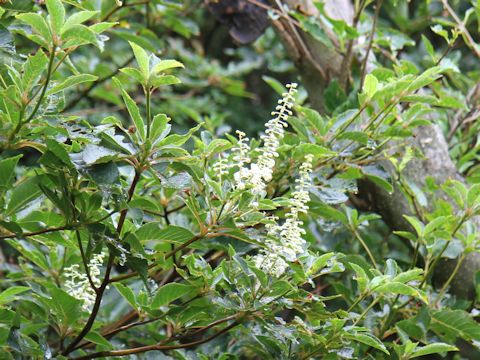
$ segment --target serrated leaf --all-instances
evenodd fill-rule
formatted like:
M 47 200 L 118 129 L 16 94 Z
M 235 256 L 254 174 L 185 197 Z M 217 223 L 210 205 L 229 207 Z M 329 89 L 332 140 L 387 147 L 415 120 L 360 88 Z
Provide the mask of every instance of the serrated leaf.
M 121 72 L 133 78 L 139 82 L 141 85 L 144 81 L 144 78 L 142 73 L 138 69 L 129 67 L 128 68 L 124 68 L 120 69 Z
M 20 20 L 28 24 L 35 32 L 41 36 L 46 43 L 46 45 L 50 45 L 52 42 L 52 36 L 49 28 L 44 18 L 38 14 L 34 13 L 26 13 L 15 16 Z
M 15 177 L 15 168 L 18 162 L 23 155 L 18 155 L 16 156 L 0 160 L 0 190 L 8 188 L 12 184 Z
M 156 74 L 172 68 L 184 68 L 184 65 L 180 62 L 176 60 L 165 59 L 167 60 L 162 60 L 154 66 L 152 72 Z
M 444 343 L 432 343 L 422 347 L 417 347 L 409 357 L 410 358 L 414 358 L 418 357 L 432 354 L 436 354 L 453 351 L 458 351 L 458 348 L 454 346 Z
M 18 295 L 29 290 L 30 290 L 30 288 L 25 286 L 11 286 L 5 290 L 0 293 L 0 305 L 2 305 L 10 302 L 16 299 L 16 295 Z
M 113 348 L 113 345 L 105 338 L 99 333 L 94 331 L 91 331 L 86 334 L 84 338 L 90 342 L 91 342 L 95 344 L 101 345 L 106 348 L 109 349 Z
M 397 274 L 393 280 L 394 282 L 398 282 L 405 283 L 416 280 L 419 280 L 423 277 L 421 276 L 423 273 L 423 269 L 413 269 Z
M 390 354 L 383 343 L 377 338 L 374 336 L 369 334 L 359 333 L 358 332 L 354 334 L 347 334 L 346 338 L 347 337 L 352 340 L 355 341 L 365 344 L 383 352 L 388 355 L 390 355 Z
M 92 144 L 88 144 L 82 152 L 82 158 L 84 162 L 88 165 L 99 164 L 108 162 L 114 159 L 118 156 L 118 153 L 104 147 Z
M 74 46 L 78 46 L 88 44 L 93 44 L 101 50 L 102 50 L 101 46 L 98 40 L 96 33 L 89 28 L 81 24 L 77 24 L 69 27 L 66 31 L 62 33 L 62 39 L 64 42 L 62 46 L 64 48 L 66 48 Z
M 30 89 L 37 84 L 38 80 L 39 80 L 41 75 L 45 70 L 47 66 L 48 62 L 48 58 L 41 49 L 34 54 L 36 55 L 29 56 L 23 67 L 24 71 L 24 76 L 23 74 L 22 82 L 24 89 Z
M 46 0 L 46 4 L 50 19 L 52 29 L 56 35 L 61 34 L 62 29 L 65 19 L 65 9 L 63 5 L 61 0 Z
M 168 136 L 161 141 L 159 142 L 158 147 L 163 147 L 168 145 L 171 146 L 180 146 L 187 142 L 190 138 L 203 124 L 200 124 L 190 129 L 187 133 L 182 135 L 174 134 Z
M 459 337 L 470 342 L 470 340 L 480 341 L 480 327 L 478 324 L 469 314 L 462 310 L 452 310 L 447 309 L 433 312 L 432 311 L 430 327 L 433 331 L 449 340 L 449 342 L 453 341 Z
M 42 192 L 37 183 L 37 178 L 30 176 L 20 183 L 15 186 L 12 190 L 8 204 L 7 209 L 5 215 L 10 216 L 21 210 L 31 202 L 40 196 Z
M 80 12 L 76 12 L 69 17 L 65 22 L 63 26 L 62 31 L 63 31 L 67 30 L 70 26 L 81 24 L 95 16 L 100 12 L 96 11 L 78 11 Z
M 150 138 L 154 145 L 159 141 L 166 137 L 170 133 L 171 125 L 169 124 L 170 118 L 164 114 L 158 114 L 153 117 L 150 132 Z
M 162 76 L 157 76 L 150 80 L 149 82 L 153 87 L 157 87 L 169 85 L 173 85 L 181 83 L 180 79 L 172 75 L 160 75 Z
M 367 74 L 365 78 L 363 89 L 368 98 L 372 98 L 375 93 L 376 93 L 378 86 L 378 79 L 372 74 Z
M 322 157 L 328 157 L 336 155 L 336 153 L 320 145 L 314 144 L 305 143 L 297 146 L 295 150 L 295 156 L 298 157 L 303 157 L 308 154 L 310 154 L 314 155 L 314 159 L 316 159 Z
M 160 307 L 165 306 L 178 299 L 192 292 L 196 288 L 189 285 L 177 283 L 170 283 L 161 287 L 157 292 L 152 302 L 151 306 L 156 309 Z
M 192 232 L 185 228 L 178 226 L 171 225 L 166 227 L 162 226 L 162 224 L 157 222 L 151 222 L 140 227 L 135 233 L 139 240 L 143 242 L 154 241 L 164 241 L 170 243 L 183 243 L 189 240 L 195 236 Z
M 371 290 L 378 293 L 389 294 L 394 294 L 405 295 L 415 297 L 420 299 L 426 302 L 427 300 L 424 294 L 423 294 L 417 289 L 412 286 L 399 282 L 392 281 L 374 288 Z
M 134 53 L 134 55 L 140 70 L 143 76 L 143 81 L 146 82 L 149 76 L 150 70 L 149 68 L 150 58 L 146 51 L 141 47 L 138 45 L 134 43 L 129 41 L 129 43 Z
M 117 290 L 127 302 L 131 305 L 133 309 L 138 310 L 137 304 L 136 297 L 133 291 L 128 287 L 120 283 L 114 283 L 114 286 Z
M 87 74 L 81 74 L 77 75 L 74 75 L 70 76 L 66 79 L 60 83 L 56 85 L 49 90 L 47 91 L 47 95 L 52 95 L 69 88 L 82 83 L 88 82 L 92 82 L 98 79 L 98 77 L 93 75 Z
M 143 119 L 140 114 L 140 111 L 137 105 L 127 92 L 123 88 L 118 80 L 114 77 L 114 81 L 121 90 L 122 96 L 128 112 L 136 129 L 136 131 L 139 135 L 140 139 L 144 141 L 146 134 L 145 125 Z
M 356 280 L 358 285 L 358 289 L 360 293 L 363 293 L 367 287 L 367 286 L 369 279 L 364 269 L 360 266 L 354 263 L 349 263 L 349 264 L 354 270 L 356 274 L 355 280 Z

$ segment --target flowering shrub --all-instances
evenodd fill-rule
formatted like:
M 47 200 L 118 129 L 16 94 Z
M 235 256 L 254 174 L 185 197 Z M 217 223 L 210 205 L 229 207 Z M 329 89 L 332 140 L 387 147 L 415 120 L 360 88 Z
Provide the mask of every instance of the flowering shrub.
M 293 72 L 288 86 L 270 78 L 265 79 L 281 97 L 267 121 L 258 136 L 227 127 L 217 107 L 231 95 L 248 95 L 224 69 L 192 55 L 171 35 L 160 58 L 148 39 L 155 37 L 152 21 L 162 19 L 170 31 L 188 38 L 198 30 L 186 7 L 165 2 L 73 1 L 48 0 L 35 2 L 13 1 L 0 8 L 0 131 L 0 345 L 3 359 L 171 358 L 176 359 L 406 359 L 459 352 L 458 337 L 474 349 L 480 341 L 475 302 L 449 292 L 451 283 L 468 254 L 478 251 L 476 216 L 480 208 L 479 187 L 454 180 L 439 185 L 432 180 L 421 190 L 403 176 L 407 166 L 416 157 L 416 149 L 408 144 L 414 131 L 434 121 L 432 106 L 450 107 L 443 83 L 459 74 L 451 59 L 437 56 L 426 42 L 434 61 L 419 72 L 403 60 L 365 75 L 350 97 L 331 84 L 323 115 L 311 107 L 304 85 Z M 374 186 L 376 193 L 405 194 L 414 213 L 405 213 L 406 228 L 391 232 L 372 210 L 361 206 L 359 183 Z M 345 22 L 325 17 L 307 17 L 294 11 L 283 14 L 300 28 L 322 38 L 315 21 L 328 21 L 343 42 L 361 34 Z M 445 282 L 436 285 L 433 275 L 445 258 L 459 258 Z M 106 74 L 109 64 L 101 56 L 118 54 L 129 60 Z M 441 199 L 428 204 L 424 194 L 443 190 Z M 196 86 L 208 70 L 214 72 L 204 90 Z M 131 8 L 146 6 L 141 16 Z M 364 19 L 375 24 L 378 13 Z M 373 45 L 384 46 L 387 34 Z M 345 100 L 334 106 L 337 95 Z M 123 23 L 131 16 L 132 26 Z

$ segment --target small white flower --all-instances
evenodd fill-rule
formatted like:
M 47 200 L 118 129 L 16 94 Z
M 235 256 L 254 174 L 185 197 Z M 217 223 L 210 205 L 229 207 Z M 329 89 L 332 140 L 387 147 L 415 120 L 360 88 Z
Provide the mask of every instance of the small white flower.
M 293 261 L 297 260 L 298 256 L 304 252 L 307 246 L 306 242 L 302 237 L 307 232 L 302 228 L 303 223 L 299 218 L 299 213 L 306 213 L 308 209 L 307 203 L 311 200 L 307 189 L 311 183 L 310 174 L 312 170 L 313 155 L 305 155 L 305 161 L 300 168 L 300 176 L 296 183 L 295 189 L 292 194 L 292 206 L 290 210 L 286 215 L 286 220 L 281 226 L 276 222 L 277 218 L 271 218 L 274 222 L 266 224 L 267 233 L 268 237 L 264 247 L 259 254 L 253 257 L 256 266 L 273 276 L 279 276 L 283 274 L 288 267 L 286 261 Z
M 230 166 L 227 159 L 223 158 L 216 161 L 213 165 L 214 176 L 218 179 L 221 180 L 223 176 L 227 175 L 229 170 Z
M 66 276 L 65 288 L 67 293 L 83 302 L 83 309 L 88 311 L 94 304 L 96 297 L 95 289 L 92 288 L 86 274 L 80 271 L 78 263 L 71 266 L 65 269 L 65 278 Z M 91 279 L 94 285 L 98 288 L 101 284 L 101 280 L 100 277 L 102 264 L 105 257 L 105 253 L 94 254 L 88 265 Z
M 237 130 L 236 132 L 238 136 L 238 141 L 237 146 L 232 149 L 232 151 L 234 154 L 233 160 L 238 167 L 241 168 L 246 164 L 251 162 L 250 156 L 249 158 L 249 153 L 251 149 L 249 143 L 249 139 L 244 132 Z
M 282 98 L 279 100 L 274 112 L 272 112 L 273 118 L 265 124 L 266 129 L 261 138 L 263 145 L 259 150 L 261 154 L 258 158 L 256 163 L 252 163 L 248 169 L 245 165 L 250 162 L 248 156 L 244 155 L 248 152 L 244 142 L 245 138 L 243 133 L 239 132 L 239 144 L 237 148 L 238 154 L 234 159 L 238 162 L 239 170 L 235 175 L 236 185 L 237 189 L 251 188 L 253 194 L 258 195 L 264 194 L 268 183 L 272 180 L 273 172 L 275 164 L 275 158 L 279 156 L 277 151 L 281 140 L 284 136 L 284 130 L 288 125 L 287 123 L 288 117 L 292 115 L 291 109 L 294 104 L 294 96 L 297 91 L 297 83 L 287 84 L 288 92 L 282 94 Z

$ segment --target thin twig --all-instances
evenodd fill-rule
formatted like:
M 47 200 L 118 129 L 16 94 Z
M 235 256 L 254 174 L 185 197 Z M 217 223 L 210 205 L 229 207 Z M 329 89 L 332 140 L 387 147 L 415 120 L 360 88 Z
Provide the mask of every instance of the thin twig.
M 360 92 L 363 88 L 363 86 L 366 74 L 367 65 L 370 52 L 371 51 L 375 35 L 376 27 L 380 12 L 381 7 L 383 3 L 383 0 L 377 0 L 377 3 L 375 8 L 375 12 L 373 20 L 371 32 L 369 37 L 369 41 L 365 55 L 365 56 L 362 63 L 361 69 L 360 88 Z
M 447 0 L 442 0 L 442 3 L 445 9 L 455 21 L 456 22 L 458 27 L 463 34 L 464 36 L 465 41 L 468 47 L 474 52 L 476 56 L 480 58 L 480 50 L 478 47 L 478 45 L 473 38 L 465 26 L 465 24 L 459 17 L 453 9 L 449 4 Z

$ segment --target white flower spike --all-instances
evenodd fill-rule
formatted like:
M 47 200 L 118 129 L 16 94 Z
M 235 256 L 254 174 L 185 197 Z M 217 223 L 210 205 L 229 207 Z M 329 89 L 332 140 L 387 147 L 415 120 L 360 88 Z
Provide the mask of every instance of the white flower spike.
M 281 226 L 277 223 L 266 225 L 268 236 L 265 246 L 258 255 L 254 256 L 253 260 L 256 266 L 271 275 L 277 277 L 283 274 L 288 267 L 287 261 L 294 261 L 305 251 L 307 244 L 302 237 L 305 233 L 303 227 L 303 222 L 299 220 L 299 214 L 307 212 L 310 199 L 308 188 L 311 184 L 310 174 L 312 170 L 313 155 L 309 154 L 305 156 L 305 161 L 300 167 L 300 177 L 296 181 L 296 185 L 292 195 L 292 206 L 289 213 L 286 214 L 286 220 Z M 277 221 L 276 217 L 271 220 Z
M 255 195 L 260 195 L 265 193 L 266 186 L 272 179 L 273 171 L 275 164 L 275 158 L 279 156 L 277 151 L 281 140 L 284 136 L 284 130 L 288 125 L 287 123 L 288 117 L 292 115 L 292 109 L 295 100 L 294 96 L 297 91 L 297 83 L 287 84 L 288 92 L 282 94 L 282 98 L 278 101 L 278 105 L 272 115 L 274 117 L 265 124 L 266 129 L 265 134 L 261 136 L 263 143 L 263 147 L 259 149 L 261 153 L 256 163 L 252 163 L 250 167 L 245 167 L 245 164 L 250 163 L 249 158 L 245 155 L 247 152 L 247 147 L 243 147 L 248 139 L 244 138 L 245 134 L 239 132 L 239 139 L 238 154 L 234 159 L 238 160 L 239 171 L 235 174 L 236 188 L 241 189 L 250 188 Z
M 65 288 L 67 293 L 83 302 L 83 310 L 89 311 L 96 299 L 96 293 L 90 284 L 90 283 L 86 274 L 80 271 L 78 264 L 75 264 L 70 267 L 65 269 L 65 278 L 66 276 Z M 98 288 L 101 284 L 100 276 L 101 272 L 100 270 L 105 257 L 105 253 L 103 253 L 93 255 L 93 256 L 88 265 L 88 266 L 93 284 Z

